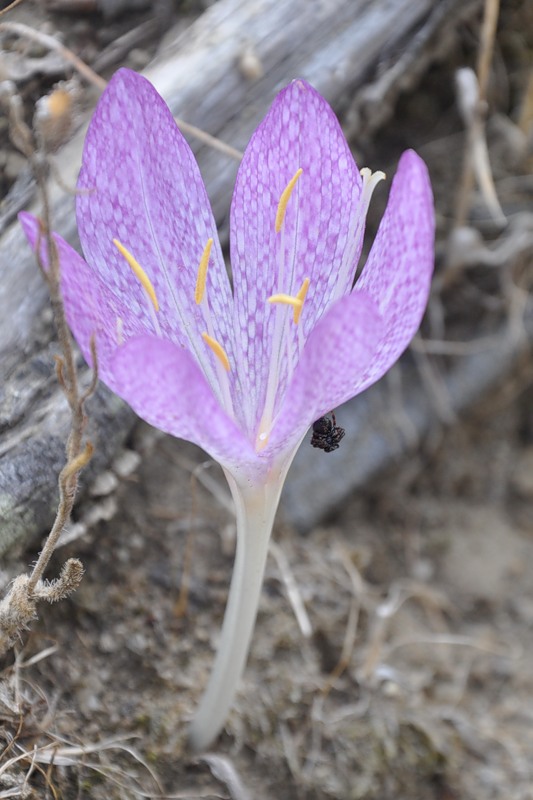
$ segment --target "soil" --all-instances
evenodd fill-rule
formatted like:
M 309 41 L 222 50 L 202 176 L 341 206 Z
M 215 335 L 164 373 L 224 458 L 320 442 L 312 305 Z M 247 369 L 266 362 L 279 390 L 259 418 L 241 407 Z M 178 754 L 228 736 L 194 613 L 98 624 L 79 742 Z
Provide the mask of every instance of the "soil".
M 274 535 L 277 548 L 269 561 L 251 654 L 240 692 L 221 738 L 209 754 L 193 759 L 186 750 L 187 727 L 206 684 L 218 638 L 233 561 L 234 525 L 222 472 L 194 446 L 165 436 L 140 422 L 120 455 L 77 510 L 70 541 L 58 551 L 48 573 L 55 576 L 68 555 L 82 559 L 86 572 L 80 588 L 66 601 L 44 609 L 28 637 L 7 660 L 0 689 L 0 729 L 6 749 L 0 762 L 0 797 L 106 800 L 140 797 L 381 800 L 532 800 L 533 788 L 533 361 L 526 355 L 484 401 L 443 433 L 440 424 L 411 458 L 390 468 L 304 535 L 295 531 L 279 516 Z M 396 131 L 380 134 L 367 150 L 369 160 L 401 151 L 408 131 L 430 164 L 437 202 L 441 269 L 429 316 L 433 323 L 444 303 L 445 333 L 458 341 L 489 333 L 508 317 L 508 281 L 526 293 L 531 287 L 531 247 L 500 271 L 479 266 L 446 284 L 442 262 L 458 182 L 459 123 L 450 86 L 461 49 L 430 71 L 416 91 L 400 101 Z M 522 33 L 531 17 L 526 4 L 508 3 L 500 24 L 493 119 L 513 119 L 524 92 L 533 45 Z M 305 635 L 289 600 L 285 559 L 309 618 L 312 635 Z M 53 17 L 54 24 L 72 25 L 97 46 L 98 15 L 87 17 Z M 528 155 L 513 165 L 497 160 L 498 177 L 509 179 L 532 165 Z M 427 103 L 440 110 L 438 129 L 427 130 Z M 527 193 L 505 199 L 521 212 L 528 209 Z M 491 149 L 508 141 L 492 124 Z

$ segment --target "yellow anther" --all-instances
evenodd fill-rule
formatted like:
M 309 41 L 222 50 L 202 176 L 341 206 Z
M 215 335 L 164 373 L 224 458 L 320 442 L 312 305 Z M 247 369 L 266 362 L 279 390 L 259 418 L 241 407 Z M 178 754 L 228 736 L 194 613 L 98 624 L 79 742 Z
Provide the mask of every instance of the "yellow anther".
M 271 295 L 268 299 L 268 302 L 273 304 L 278 303 L 291 306 L 296 310 L 301 311 L 303 304 L 303 300 L 297 297 L 282 293 Z
M 231 367 L 228 357 L 224 349 L 220 343 L 216 340 L 204 332 L 202 333 L 202 337 L 206 343 L 217 357 L 226 371 L 230 371 Z
M 153 305 L 156 312 L 159 311 L 159 303 L 153 286 L 150 280 L 144 270 L 128 250 L 115 238 L 112 240 L 114 244 L 125 259 L 139 281 L 147 293 Z
M 294 314 L 293 319 L 295 324 L 298 324 L 307 293 L 310 284 L 310 280 L 307 276 L 303 282 L 296 296 L 296 298 L 301 301 L 301 305 L 297 307 L 296 305 L 294 308 Z
M 297 181 L 303 172 L 303 168 L 299 168 L 282 193 L 278 205 L 275 222 L 275 229 L 276 233 L 279 233 L 283 224 L 288 203 Z
M 199 265 L 195 290 L 195 300 L 196 304 L 200 304 L 204 296 L 205 290 L 207 273 L 212 245 L 213 245 L 213 239 L 209 238 L 204 249 Z

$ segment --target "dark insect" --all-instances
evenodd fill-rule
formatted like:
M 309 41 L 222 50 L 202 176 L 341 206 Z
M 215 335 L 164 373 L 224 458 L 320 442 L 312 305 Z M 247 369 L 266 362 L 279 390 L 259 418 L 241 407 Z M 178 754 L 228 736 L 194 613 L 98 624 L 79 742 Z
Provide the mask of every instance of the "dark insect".
M 345 430 L 336 424 L 336 418 L 334 412 L 331 412 L 331 419 L 327 416 L 322 417 L 313 423 L 312 429 L 313 431 L 310 443 L 313 447 L 321 449 L 328 453 L 338 449 L 340 442 L 345 434 Z

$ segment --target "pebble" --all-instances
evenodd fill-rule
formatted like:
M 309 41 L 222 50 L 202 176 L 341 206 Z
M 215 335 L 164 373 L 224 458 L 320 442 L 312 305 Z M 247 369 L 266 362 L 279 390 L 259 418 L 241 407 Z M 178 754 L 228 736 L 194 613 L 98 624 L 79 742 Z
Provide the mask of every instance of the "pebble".
M 109 495 L 118 487 L 118 478 L 112 471 L 104 471 L 99 474 L 90 488 L 90 494 L 94 497 L 104 497 Z
M 121 478 L 129 477 L 137 468 L 141 462 L 141 455 L 136 451 L 127 449 L 120 453 L 113 462 L 112 467 L 115 473 Z

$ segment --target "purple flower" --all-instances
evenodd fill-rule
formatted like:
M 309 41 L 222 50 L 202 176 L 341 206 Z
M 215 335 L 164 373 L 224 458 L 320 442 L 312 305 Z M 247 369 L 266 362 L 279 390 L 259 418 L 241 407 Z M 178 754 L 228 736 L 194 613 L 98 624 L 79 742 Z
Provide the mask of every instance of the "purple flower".
M 374 186 L 384 175 L 358 170 L 333 112 L 321 96 L 301 79 L 281 91 L 248 145 L 238 172 L 231 210 L 231 288 L 208 199 L 196 162 L 165 104 L 147 80 L 128 70 L 120 70 L 111 80 L 98 105 L 87 134 L 78 186 L 77 220 L 85 261 L 57 235 L 67 319 L 86 359 L 90 361 L 90 338 L 95 333 L 101 379 L 150 423 L 167 432 L 198 444 L 223 466 L 236 504 L 238 529 L 237 557 L 220 647 L 211 680 L 191 732 L 197 748 L 206 746 L 222 727 L 245 662 L 256 611 L 272 523 L 287 470 L 311 423 L 376 382 L 402 354 L 418 327 L 426 305 L 433 264 L 434 221 L 431 189 L 425 165 L 413 151 L 404 152 L 391 188 L 389 202 L 364 270 L 353 286 L 361 250 L 367 209 Z M 36 246 L 39 222 L 26 213 L 20 219 L 32 246 Z

